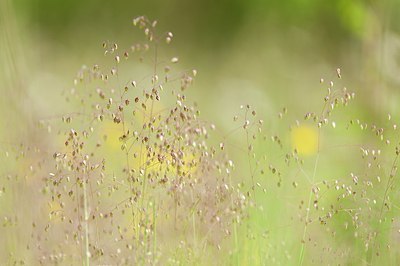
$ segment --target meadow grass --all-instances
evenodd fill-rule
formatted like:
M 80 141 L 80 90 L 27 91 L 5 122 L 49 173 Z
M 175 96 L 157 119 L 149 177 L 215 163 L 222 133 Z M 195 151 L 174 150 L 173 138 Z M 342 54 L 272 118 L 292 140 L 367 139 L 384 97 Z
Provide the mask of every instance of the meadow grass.
M 0 259 L 4 264 L 107 265 L 271 265 L 356 264 L 365 265 L 398 264 L 400 233 L 397 170 L 398 157 L 400 153 L 396 116 L 389 115 L 376 123 L 360 116 L 355 94 L 346 88 L 345 75 L 339 68 L 325 81 L 316 82 L 316 93 L 321 96 L 320 108 L 303 114 L 294 113 L 289 106 L 277 111 L 275 117 L 268 117 L 254 109 L 250 103 L 243 103 L 232 117 L 227 117 L 232 128 L 220 128 L 201 116 L 201 107 L 184 96 L 196 80 L 196 69 L 180 70 L 178 57 L 167 52 L 174 37 L 171 32 L 158 32 L 156 22 L 141 15 L 133 20 L 133 25 L 144 33 L 144 39 L 127 45 L 107 40 L 102 45 L 107 64 L 83 65 L 75 77 L 72 87 L 63 91 L 69 112 L 38 121 L 37 129 L 46 145 L 3 143 L 2 181 L 0 191 L 3 241 Z

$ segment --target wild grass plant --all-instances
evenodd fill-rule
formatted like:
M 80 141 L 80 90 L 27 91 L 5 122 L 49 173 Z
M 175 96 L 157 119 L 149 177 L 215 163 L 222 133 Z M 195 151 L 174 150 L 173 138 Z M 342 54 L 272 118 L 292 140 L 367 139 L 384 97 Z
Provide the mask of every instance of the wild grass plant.
M 147 40 L 132 44 L 126 50 L 113 42 L 103 42 L 104 53 L 110 60 L 110 66 L 84 66 L 78 73 L 72 89 L 65 95 L 68 101 L 76 102 L 77 111 L 61 117 L 67 131 L 59 130 L 63 145 L 54 155 L 56 168 L 46 179 L 46 189 L 51 197 L 51 220 L 56 221 L 52 229 L 65 231 L 66 244 L 60 245 L 60 249 L 71 248 L 77 251 L 68 255 L 68 260 L 109 264 L 156 264 L 160 262 L 175 263 L 174 254 L 182 252 L 185 261 L 208 261 L 201 258 L 206 254 L 221 247 L 221 243 L 232 233 L 235 221 L 240 216 L 245 204 L 245 196 L 231 183 L 230 174 L 233 164 L 219 148 L 209 145 L 207 139 L 214 126 L 200 118 L 198 107 L 189 103 L 184 95 L 185 91 L 193 82 L 196 70 L 174 72 L 174 66 L 180 60 L 176 57 L 164 58 L 159 53 L 159 46 L 172 42 L 173 34 L 169 32 L 157 34 L 156 21 L 151 21 L 144 17 L 133 19 L 133 24 L 143 31 Z M 152 65 L 150 75 L 133 79 L 129 62 Z
M 400 231 L 398 199 L 397 163 L 400 151 L 396 116 L 388 115 L 384 123 L 359 118 L 357 107 L 351 104 L 357 99 L 352 91 L 346 88 L 345 74 L 338 68 L 331 77 L 316 84 L 316 93 L 322 95 L 320 108 L 300 115 L 292 112 L 290 106 L 284 107 L 273 118 L 257 112 L 250 103 L 243 103 L 232 117 L 225 118 L 231 122 L 231 128 L 220 128 L 201 115 L 201 107 L 184 96 L 196 80 L 197 70 L 180 70 L 178 56 L 168 54 L 168 46 L 174 39 L 172 32 L 158 32 L 157 23 L 143 16 L 133 19 L 133 25 L 144 33 L 144 39 L 125 45 L 112 41 L 102 43 L 106 63 L 81 66 L 71 87 L 62 92 L 70 111 L 38 122 L 41 141 L 20 144 L 3 143 L 3 160 L 0 195 L 2 221 L 1 262 L 6 264 L 73 265 L 284 265 L 357 264 L 361 265 L 398 264 L 400 256 L 398 249 Z M 41 181 L 40 190 L 34 184 Z M 23 210 L 19 206 L 31 206 Z

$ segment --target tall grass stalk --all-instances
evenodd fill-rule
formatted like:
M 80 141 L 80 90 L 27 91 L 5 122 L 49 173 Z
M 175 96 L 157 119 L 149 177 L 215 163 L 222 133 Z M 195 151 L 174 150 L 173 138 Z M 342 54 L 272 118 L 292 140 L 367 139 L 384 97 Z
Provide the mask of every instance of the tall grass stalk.
M 313 187 L 311 187 L 309 192 L 308 199 L 307 209 L 306 211 L 305 224 L 303 229 L 303 233 L 302 235 L 300 252 L 299 259 L 299 266 L 303 265 L 304 258 L 305 254 L 305 250 L 306 238 L 307 230 L 309 221 L 311 206 L 313 191 Z M 315 178 L 317 170 L 317 167 L 319 159 L 320 154 L 318 150 L 315 160 L 313 174 L 311 180 L 311 185 L 314 186 Z
M 88 266 L 90 265 L 90 259 L 89 240 L 89 210 L 88 203 L 87 188 L 86 184 L 89 180 L 89 176 L 87 174 L 87 180 L 83 179 L 82 182 L 83 195 L 84 215 L 84 224 L 85 242 L 85 251 L 83 265 Z

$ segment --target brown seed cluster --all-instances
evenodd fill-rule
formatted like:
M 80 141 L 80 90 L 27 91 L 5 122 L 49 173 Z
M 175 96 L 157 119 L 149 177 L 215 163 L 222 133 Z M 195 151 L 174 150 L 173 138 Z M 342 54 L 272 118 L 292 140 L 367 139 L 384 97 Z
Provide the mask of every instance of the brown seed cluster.
M 231 181 L 233 164 L 222 150 L 209 144 L 210 132 L 216 130 L 214 126 L 200 119 L 198 108 L 189 103 L 183 92 L 193 84 L 196 70 L 175 73 L 169 63 L 178 64 L 178 58 L 174 57 L 170 60 L 164 60 L 158 50 L 162 40 L 169 44 L 174 36 L 169 32 L 159 35 L 156 31 L 157 22 L 139 16 L 132 23 L 143 31 L 147 40 L 143 43 L 132 44 L 130 50 L 124 50 L 116 43 L 104 42 L 105 55 L 112 58 L 109 69 L 96 64 L 91 67 L 83 66 L 78 73 L 67 100 L 73 100 L 82 111 L 63 116 L 62 121 L 66 126 L 63 145 L 53 156 L 56 169 L 46 177 L 46 186 L 51 196 L 50 222 L 45 232 L 63 232 L 66 241 L 58 244 L 63 255 L 50 254 L 42 258 L 42 262 L 52 261 L 79 261 L 99 263 L 134 264 L 138 263 L 153 264 L 173 256 L 174 250 L 168 243 L 182 243 L 187 250 L 221 248 L 220 244 L 231 237 L 234 227 L 243 215 L 247 199 Z M 139 62 L 144 62 L 144 55 L 152 57 L 153 67 L 151 75 L 140 78 L 134 74 L 134 79 L 123 74 L 124 68 L 130 68 L 129 61 L 138 54 Z M 202 255 L 196 251 L 192 259 Z
M 196 70 L 179 71 L 179 57 L 164 54 L 163 45 L 172 43 L 172 32 L 158 33 L 157 22 L 142 16 L 133 20 L 133 25 L 144 33 L 144 40 L 125 46 L 109 41 L 103 42 L 104 54 L 108 63 L 81 67 L 75 78 L 73 88 L 64 94 L 71 112 L 39 121 L 40 139 L 47 139 L 39 148 L 31 145 L 2 143 L 4 163 L 1 169 L 0 198 L 1 234 L 6 240 L 0 243 L 9 264 L 28 264 L 32 261 L 40 265 L 79 264 L 119 265 L 190 264 L 300 264 L 374 264 L 397 261 L 400 240 L 398 163 L 400 152 L 396 114 L 381 120 L 360 115 L 358 109 L 349 106 L 356 96 L 341 84 L 345 75 L 338 67 L 334 80 L 327 83 L 321 78 L 320 85 L 327 91 L 321 98 L 321 108 L 299 116 L 288 107 L 281 108 L 276 115 L 266 116 L 249 104 L 242 105 L 232 121 L 234 127 L 228 131 L 202 119 L 199 108 L 186 97 L 187 91 L 195 84 Z M 294 131 L 303 145 L 318 145 L 307 154 L 299 149 L 290 137 Z M 22 254 L 8 252 L 11 245 L 17 245 Z M 31 210 L 22 209 L 28 203 Z

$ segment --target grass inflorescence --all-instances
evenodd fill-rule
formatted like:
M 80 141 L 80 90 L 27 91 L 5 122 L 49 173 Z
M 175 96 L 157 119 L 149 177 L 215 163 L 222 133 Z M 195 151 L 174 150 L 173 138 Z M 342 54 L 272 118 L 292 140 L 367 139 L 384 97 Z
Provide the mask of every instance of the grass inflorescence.
M 179 57 L 168 54 L 166 47 L 174 42 L 172 32 L 158 32 L 157 22 L 141 16 L 133 19 L 133 25 L 143 34 L 143 38 L 128 45 L 106 40 L 102 46 L 106 63 L 81 66 L 71 88 L 62 92 L 70 110 L 62 115 L 40 120 L 37 129 L 47 144 L 3 143 L 4 164 L 0 190 L 2 225 L 1 232 L 5 237 L 0 259 L 8 264 L 103 265 L 212 265 L 305 265 L 326 263 L 371 265 L 379 263 L 398 264 L 400 224 L 399 220 L 397 167 L 400 151 L 396 116 L 375 122 L 358 117 L 357 110 L 351 103 L 356 100 L 355 93 L 344 86 L 343 73 L 339 68 L 329 82 L 321 79 L 317 93 L 322 95 L 320 107 L 300 115 L 285 106 L 273 118 L 260 113 L 248 103 L 243 103 L 230 120 L 231 129 L 220 128 L 201 115 L 201 107 L 187 98 L 186 93 L 196 81 L 196 69 L 180 70 Z M 27 202 L 34 206 L 28 211 L 19 209 Z

